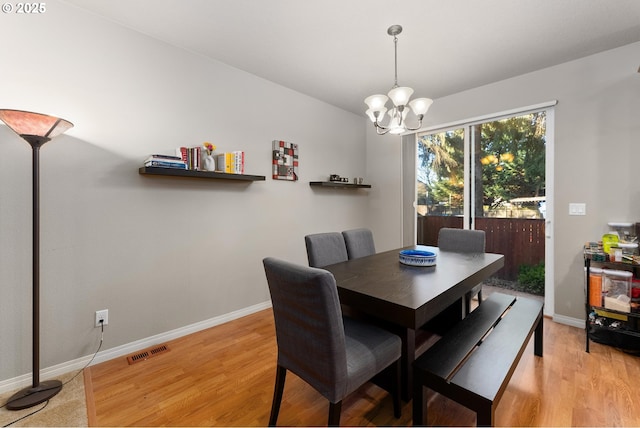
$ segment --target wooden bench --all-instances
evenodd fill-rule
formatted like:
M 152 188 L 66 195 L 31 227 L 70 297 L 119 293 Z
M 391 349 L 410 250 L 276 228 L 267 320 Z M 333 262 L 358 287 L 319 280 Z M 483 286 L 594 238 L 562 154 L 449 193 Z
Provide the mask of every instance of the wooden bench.
M 535 355 L 542 357 L 543 341 L 543 303 L 533 299 L 512 296 L 500 293 L 493 293 L 476 309 L 456 325 L 414 362 L 413 425 L 421 425 L 426 421 L 423 391 L 425 386 L 455 401 L 476 412 L 478 426 L 493 426 L 495 410 L 504 391 L 533 332 L 535 331 L 534 346 Z

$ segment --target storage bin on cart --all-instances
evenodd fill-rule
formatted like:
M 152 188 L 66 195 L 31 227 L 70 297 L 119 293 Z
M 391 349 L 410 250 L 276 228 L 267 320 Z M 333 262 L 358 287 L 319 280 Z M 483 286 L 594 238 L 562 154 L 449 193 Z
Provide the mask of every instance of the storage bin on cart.
M 627 243 L 631 243 L 638 242 L 638 238 L 636 233 L 635 224 L 633 223 L 609 222 L 608 225 L 611 233 L 617 233 L 620 242 Z
M 589 296 L 588 298 L 590 306 L 603 307 L 602 286 L 602 273 L 603 269 L 595 267 L 590 267 L 589 272 Z M 586 274 L 586 266 L 585 268 L 585 276 Z
M 619 270 L 603 269 L 602 272 L 602 293 L 604 305 L 605 308 L 615 310 L 622 312 L 630 312 L 631 292 L 632 272 Z

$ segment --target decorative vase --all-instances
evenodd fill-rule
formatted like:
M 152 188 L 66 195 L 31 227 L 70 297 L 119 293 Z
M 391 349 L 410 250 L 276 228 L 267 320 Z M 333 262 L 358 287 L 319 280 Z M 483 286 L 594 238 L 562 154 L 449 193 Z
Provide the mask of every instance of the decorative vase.
M 215 171 L 216 167 L 215 159 L 213 155 L 209 154 L 207 154 L 204 159 L 204 169 L 207 171 Z

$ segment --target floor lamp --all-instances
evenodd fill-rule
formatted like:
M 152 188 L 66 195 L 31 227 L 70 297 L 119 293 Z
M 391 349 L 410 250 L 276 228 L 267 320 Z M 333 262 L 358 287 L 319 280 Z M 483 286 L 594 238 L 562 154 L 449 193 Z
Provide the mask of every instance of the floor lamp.
M 21 390 L 8 399 L 5 407 L 10 410 L 17 410 L 31 407 L 48 400 L 59 392 L 62 388 L 62 383 L 57 380 L 52 380 L 40 382 L 39 377 L 39 249 L 39 150 L 42 145 L 71 128 L 73 124 L 65 120 L 42 114 L 23 111 L 1 109 L 0 114 L 0 120 L 32 146 L 32 214 L 33 229 L 32 240 L 32 332 L 32 386 Z

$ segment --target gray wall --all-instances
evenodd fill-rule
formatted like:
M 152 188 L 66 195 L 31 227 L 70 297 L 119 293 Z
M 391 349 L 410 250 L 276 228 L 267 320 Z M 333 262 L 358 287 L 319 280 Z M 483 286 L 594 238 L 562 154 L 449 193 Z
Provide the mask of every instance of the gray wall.
M 42 323 L 41 368 L 47 368 L 87 356 L 95 351 L 100 333 L 93 326 L 95 310 L 110 309 L 103 351 L 247 308 L 268 304 L 269 296 L 260 259 L 270 255 L 306 264 L 304 234 L 366 226 L 368 192 L 314 191 L 307 182 L 326 179 L 331 172 L 350 177 L 366 176 L 364 119 L 220 63 L 175 48 L 53 0 L 47 2 L 47 16 L 2 16 L 0 36 L 4 43 L 0 73 L 1 107 L 35 111 L 64 117 L 76 124 L 73 129 L 44 146 L 41 152 L 41 271 Z M 31 372 L 31 148 L 6 127 L 0 125 L 0 359 L 0 382 Z M 222 151 L 245 150 L 247 174 L 267 175 L 266 181 L 247 184 L 222 181 L 182 180 L 139 176 L 138 169 L 146 155 L 156 152 L 170 153 L 179 145 L 199 145 L 208 140 Z M 271 180 L 271 143 L 275 138 L 300 144 L 300 181 L 294 183 Z
M 555 109 L 554 196 L 555 217 L 552 231 L 553 235 L 555 307 L 552 312 L 557 320 L 570 322 L 584 318 L 583 270 L 582 247 L 585 241 L 598 240 L 607 229 L 607 221 L 640 221 L 640 187 L 638 183 L 638 164 L 640 157 L 640 119 L 640 76 L 637 72 L 640 58 L 640 42 L 620 48 L 436 100 L 428 112 L 426 128 L 558 99 Z M 372 224 L 374 230 L 394 230 L 401 224 L 401 154 L 399 136 L 389 141 L 377 136 L 371 127 L 367 134 L 367 169 L 373 181 L 385 183 L 371 200 Z M 585 202 L 587 207 L 587 216 L 568 216 L 568 207 L 570 202 Z M 399 239 L 389 239 L 387 248 L 402 244 Z

